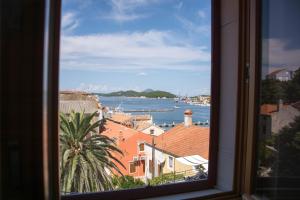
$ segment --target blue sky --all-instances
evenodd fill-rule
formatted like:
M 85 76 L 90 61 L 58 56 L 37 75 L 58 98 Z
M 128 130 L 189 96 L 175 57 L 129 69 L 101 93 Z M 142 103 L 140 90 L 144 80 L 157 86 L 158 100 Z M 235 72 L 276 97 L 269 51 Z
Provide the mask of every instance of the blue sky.
M 211 9 L 210 0 L 63 0 L 62 13 L 60 75 L 60 90 L 84 90 L 90 92 L 108 92 L 131 89 L 141 91 L 149 88 L 168 91 L 176 94 L 187 95 L 210 94 L 211 50 Z

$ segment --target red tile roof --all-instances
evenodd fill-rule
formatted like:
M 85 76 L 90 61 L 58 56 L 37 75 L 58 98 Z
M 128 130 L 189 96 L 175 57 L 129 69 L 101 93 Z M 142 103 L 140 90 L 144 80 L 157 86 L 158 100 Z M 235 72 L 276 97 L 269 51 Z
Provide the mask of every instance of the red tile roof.
M 139 132 L 131 128 L 129 128 L 120 124 L 107 120 L 104 126 L 105 128 L 105 129 L 101 134 L 108 136 L 108 137 L 116 139 L 117 143 L 120 140 L 127 139 L 137 133 Z
M 278 110 L 278 106 L 275 104 L 264 104 L 260 106 L 260 114 L 266 115 L 270 115 L 272 113 L 277 111 Z
M 113 153 L 113 154 L 126 168 L 124 169 L 119 163 L 115 163 L 119 168 L 124 175 L 131 175 L 135 177 L 143 176 L 144 175 L 143 166 L 146 163 L 140 162 L 142 163 L 138 163 L 137 171 L 134 173 L 130 173 L 129 169 L 129 165 L 131 161 L 132 162 L 134 157 L 139 156 L 144 156 L 143 152 L 139 152 L 138 149 L 138 144 L 141 142 L 145 142 L 150 143 L 152 140 L 152 136 L 143 133 L 133 129 L 124 126 L 111 121 L 107 121 L 105 125 L 105 129 L 107 130 L 101 133 L 111 138 L 116 139 L 116 142 L 119 149 L 123 152 L 123 157 L 122 155 Z
M 187 156 L 195 155 L 199 155 L 204 158 L 208 160 L 209 152 L 209 127 L 201 127 L 193 125 L 186 128 L 183 124 L 180 124 L 161 135 L 155 138 L 156 147 L 160 149 L 173 154 L 180 157 Z

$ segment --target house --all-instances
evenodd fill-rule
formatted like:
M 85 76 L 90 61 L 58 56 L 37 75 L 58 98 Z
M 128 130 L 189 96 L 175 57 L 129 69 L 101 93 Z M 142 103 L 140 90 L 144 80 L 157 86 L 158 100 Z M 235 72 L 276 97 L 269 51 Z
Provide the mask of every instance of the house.
M 146 128 L 141 130 L 141 132 L 145 133 L 146 134 L 151 134 L 152 129 L 153 130 L 153 134 L 156 136 L 158 136 L 166 132 L 165 131 L 163 128 L 162 128 L 154 124 L 150 125 L 150 126 Z
M 111 138 L 116 142 L 117 146 L 123 153 L 123 155 L 117 154 L 115 156 L 125 167 L 124 169 L 120 164 L 116 163 L 123 175 L 129 175 L 135 178 L 139 178 L 146 181 L 145 174 L 147 163 L 147 156 L 144 150 L 144 143 L 151 143 L 152 137 L 148 135 L 136 130 L 114 122 L 107 120 L 105 124 L 105 130 L 101 134 L 105 135 Z
M 192 176 L 197 173 L 197 169 L 200 165 L 204 166 L 206 173 L 208 169 L 209 149 L 209 128 L 196 126 L 192 124 L 192 110 L 186 110 L 184 114 L 184 123 L 178 125 L 163 134 L 162 134 L 155 138 L 155 143 L 154 147 L 155 151 L 155 160 L 154 175 L 158 176 L 162 174 L 173 172 L 181 174 L 185 176 Z M 153 144 L 147 143 L 145 148 L 149 159 L 151 159 L 152 155 L 153 148 Z M 148 163 L 152 163 L 152 160 L 148 162 Z M 152 174 L 150 171 L 148 174 Z
M 264 135 L 269 136 L 273 133 L 278 133 L 283 127 L 288 125 L 292 122 L 294 121 L 295 117 L 300 115 L 300 102 L 298 102 L 291 104 L 285 104 L 280 100 L 278 104 L 265 104 L 261 105 L 260 110 L 261 122 L 260 120 L 261 128 L 262 126 L 260 136 Z
M 95 122 L 103 119 L 103 115 L 102 108 L 101 104 L 97 96 L 93 95 L 92 94 L 80 91 L 61 91 L 59 94 L 59 112 L 69 115 L 72 111 L 77 112 L 83 112 L 86 114 L 91 114 L 95 112 L 98 112 L 92 121 L 93 122 Z
M 129 113 L 119 112 L 115 112 L 108 115 L 107 114 L 107 119 L 116 123 L 117 123 L 121 124 L 130 128 L 139 129 L 137 126 L 143 126 L 150 124 L 150 126 L 153 122 L 152 117 L 151 115 L 132 115 Z
M 285 69 L 279 69 L 277 70 L 276 70 L 267 75 L 266 78 L 269 79 L 277 80 L 282 81 L 288 81 L 292 79 L 294 74 L 294 71 L 289 70 Z

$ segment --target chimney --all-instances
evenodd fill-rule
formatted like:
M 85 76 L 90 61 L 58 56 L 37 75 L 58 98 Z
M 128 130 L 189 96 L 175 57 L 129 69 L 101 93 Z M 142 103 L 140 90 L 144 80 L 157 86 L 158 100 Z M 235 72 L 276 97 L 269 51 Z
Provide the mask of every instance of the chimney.
M 184 126 L 187 127 L 191 126 L 192 124 L 192 110 L 188 109 L 186 111 L 185 109 L 184 116 Z
M 283 100 L 281 99 L 278 100 L 277 111 L 280 112 L 278 111 L 282 110 L 283 106 Z

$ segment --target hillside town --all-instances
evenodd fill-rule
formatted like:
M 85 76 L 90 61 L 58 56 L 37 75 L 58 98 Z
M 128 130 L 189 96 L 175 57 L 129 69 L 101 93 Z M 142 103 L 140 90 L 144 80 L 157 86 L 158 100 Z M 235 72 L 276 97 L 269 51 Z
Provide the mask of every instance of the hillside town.
M 123 155 L 113 153 L 115 157 L 120 162 L 115 162 L 123 175 L 131 176 L 142 181 L 147 184 L 156 177 L 161 177 L 172 174 L 172 177 L 166 182 L 179 182 L 191 180 L 199 180 L 207 178 L 209 158 L 209 127 L 194 125 L 192 117 L 194 112 L 188 108 L 182 115 L 182 123 L 177 124 L 167 130 L 155 124 L 151 115 L 136 115 L 119 111 L 112 112 L 106 106 L 101 104 L 101 99 L 94 95 L 85 92 L 63 91 L 60 94 L 60 112 L 68 116 L 72 112 L 83 113 L 86 115 L 96 112 L 97 113 L 92 121 L 94 122 L 98 120 L 105 121 L 102 127 L 97 129 L 97 134 L 105 135 L 114 141 L 116 145 L 123 153 Z M 112 172 L 112 177 L 116 174 Z

